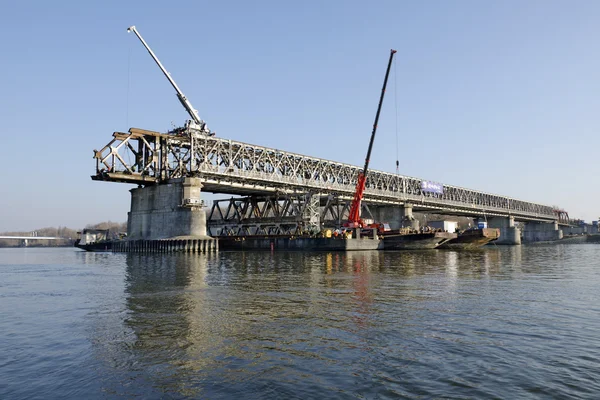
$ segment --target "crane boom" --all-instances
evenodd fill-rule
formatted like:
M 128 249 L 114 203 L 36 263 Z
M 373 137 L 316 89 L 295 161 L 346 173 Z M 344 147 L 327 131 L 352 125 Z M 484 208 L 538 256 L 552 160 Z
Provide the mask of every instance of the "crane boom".
M 205 133 L 210 133 L 204 121 L 199 116 L 197 111 L 179 88 L 176 83 L 146 42 L 138 31 L 135 26 L 131 26 L 126 30 L 129 32 L 133 32 L 138 38 L 169 81 L 177 93 L 177 97 L 190 116 L 194 124 L 190 124 L 192 128 L 202 131 Z
M 382 89 L 373 127 L 364 166 L 363 171 L 359 173 L 357 184 L 351 205 L 349 214 L 348 223 L 348 227 L 363 227 L 363 223 L 360 217 L 361 203 L 366 184 L 366 180 L 370 159 L 372 149 L 377 128 L 378 121 L 384 97 L 392 61 L 396 50 L 391 49 Z

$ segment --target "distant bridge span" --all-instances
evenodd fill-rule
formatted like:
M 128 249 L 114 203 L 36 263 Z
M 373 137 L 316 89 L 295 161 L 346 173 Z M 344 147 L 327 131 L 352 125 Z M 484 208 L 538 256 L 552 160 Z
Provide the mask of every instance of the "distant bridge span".
M 96 173 L 91 179 L 145 185 L 166 183 L 171 179 L 191 176 L 202 178 L 203 191 L 241 195 L 304 192 L 336 195 L 349 200 L 354 192 L 360 167 L 342 163 L 212 136 L 199 135 L 181 136 L 131 128 L 128 133 L 115 132 L 111 141 L 99 151 L 94 150 Z M 427 210 L 440 213 L 477 216 L 511 216 L 520 221 L 561 221 L 566 212 L 558 212 L 554 207 L 450 185 L 443 185 L 443 193 L 436 193 L 422 190 L 425 180 L 381 171 L 369 171 L 364 200 L 368 204 L 391 205 L 412 204 L 415 210 Z
M 26 247 L 28 246 L 28 242 L 32 240 L 55 240 L 62 239 L 59 237 L 55 237 L 33 236 L 0 236 L 0 239 L 16 240 L 20 240 L 22 246 Z M 37 234 L 34 231 L 33 235 Z
M 43 237 L 33 236 L 35 237 L 29 236 L 0 236 L 0 239 L 7 239 L 26 240 L 53 240 L 62 239 L 58 237 Z

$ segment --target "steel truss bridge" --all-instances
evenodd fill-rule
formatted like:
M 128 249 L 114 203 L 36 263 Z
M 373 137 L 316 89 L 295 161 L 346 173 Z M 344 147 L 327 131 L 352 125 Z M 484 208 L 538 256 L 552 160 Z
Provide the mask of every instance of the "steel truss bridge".
M 354 192 L 360 167 L 338 162 L 196 133 L 176 135 L 132 128 L 127 132 L 114 132 L 112 140 L 100 150 L 94 150 L 96 174 L 91 177 L 95 180 L 147 185 L 165 183 L 173 179 L 193 176 L 202 179 L 203 191 L 248 196 L 253 195 L 263 196 L 296 193 L 310 193 L 328 199 L 334 197 L 341 202 L 350 200 Z M 512 216 L 518 221 L 531 221 L 568 223 L 567 213 L 554 207 L 444 184 L 443 191 L 439 193 L 423 190 L 422 186 L 425 180 L 381 171 L 369 171 L 363 202 L 368 205 L 398 205 L 411 204 L 416 211 L 426 210 L 437 213 L 486 217 L 501 216 Z

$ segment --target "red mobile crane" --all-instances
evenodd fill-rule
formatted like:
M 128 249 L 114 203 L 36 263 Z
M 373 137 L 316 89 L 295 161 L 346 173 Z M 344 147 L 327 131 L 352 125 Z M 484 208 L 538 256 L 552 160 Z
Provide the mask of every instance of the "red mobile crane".
M 365 227 L 364 221 L 360 218 L 361 208 L 361 203 L 364 193 L 370 158 L 371 153 L 377 128 L 378 121 L 384 97 L 390 70 L 394 55 L 397 50 L 391 49 L 384 81 L 380 98 L 376 115 L 370 140 L 363 170 L 359 173 L 356 187 L 353 199 L 351 205 L 348 220 L 346 227 L 353 228 L 361 228 Z

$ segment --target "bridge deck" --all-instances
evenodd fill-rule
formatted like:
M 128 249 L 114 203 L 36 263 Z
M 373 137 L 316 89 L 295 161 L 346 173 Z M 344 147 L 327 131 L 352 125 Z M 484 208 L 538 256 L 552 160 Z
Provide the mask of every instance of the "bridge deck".
M 95 151 L 96 173 L 91 179 L 147 185 L 167 182 L 171 179 L 195 175 L 203 180 L 203 191 L 241 195 L 285 192 L 311 192 L 323 194 L 332 194 L 345 198 L 351 198 L 355 188 L 360 167 L 343 163 L 216 137 L 198 136 L 178 136 L 131 128 L 129 133 L 115 132 L 111 141 L 101 151 Z M 427 190 L 428 180 L 379 171 L 370 171 L 367 180 L 364 202 L 374 204 L 397 204 L 412 203 L 415 209 L 427 209 L 450 213 L 489 216 L 513 216 L 516 220 L 560 221 L 560 216 L 554 207 L 450 185 L 440 185 L 441 190 L 433 191 Z M 130 165 L 124 161 L 134 159 Z

